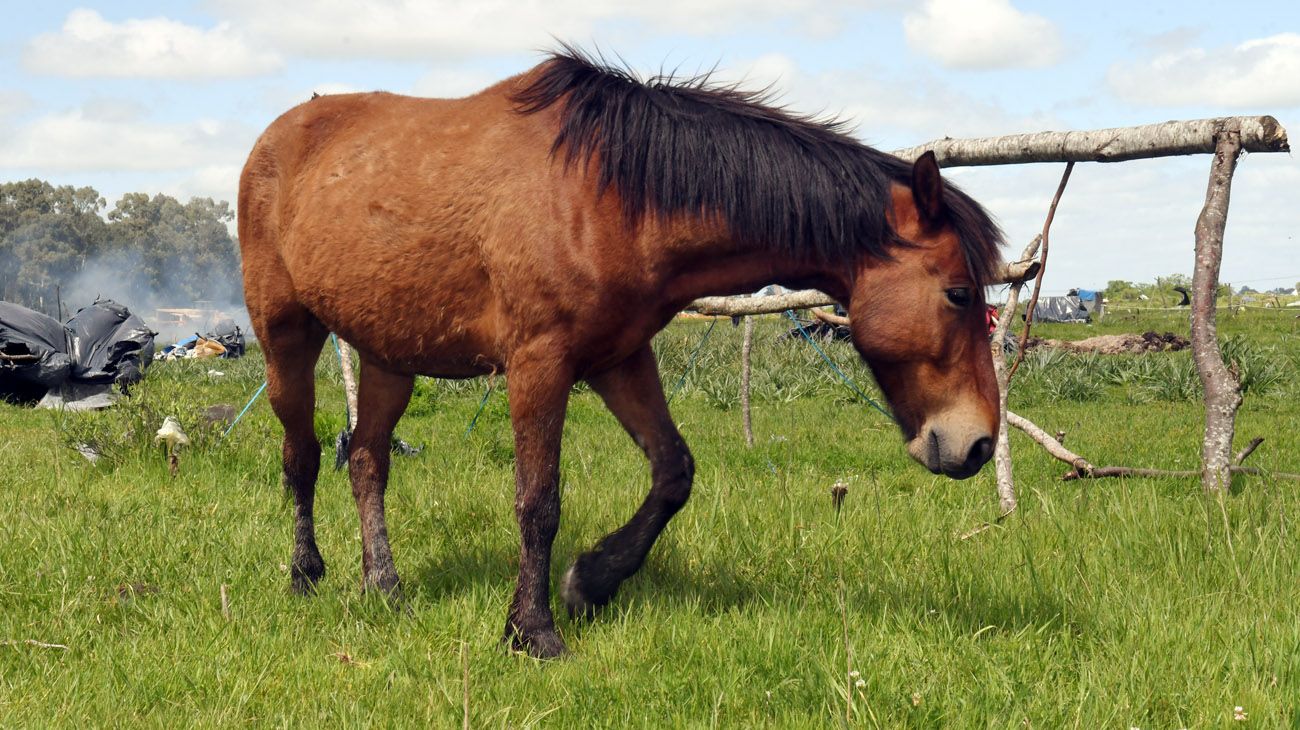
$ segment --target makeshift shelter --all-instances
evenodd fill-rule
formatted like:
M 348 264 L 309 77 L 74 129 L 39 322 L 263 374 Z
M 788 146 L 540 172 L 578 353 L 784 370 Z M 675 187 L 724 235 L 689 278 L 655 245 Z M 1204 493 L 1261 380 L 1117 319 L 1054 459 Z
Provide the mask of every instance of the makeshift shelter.
M 45 398 L 45 405 L 72 405 L 94 395 L 95 407 L 107 404 L 106 396 L 115 385 L 123 390 L 142 379 L 144 370 L 152 359 L 155 333 L 125 307 L 110 300 L 97 300 L 94 304 L 81 309 L 63 325 L 44 314 L 7 302 L 0 302 L 0 398 L 22 403 L 32 403 Z
M 1034 309 L 1034 322 L 1070 323 L 1090 322 L 1095 318 L 1100 318 L 1103 313 L 1103 300 L 1100 292 L 1082 289 L 1072 289 L 1066 296 L 1040 297 Z

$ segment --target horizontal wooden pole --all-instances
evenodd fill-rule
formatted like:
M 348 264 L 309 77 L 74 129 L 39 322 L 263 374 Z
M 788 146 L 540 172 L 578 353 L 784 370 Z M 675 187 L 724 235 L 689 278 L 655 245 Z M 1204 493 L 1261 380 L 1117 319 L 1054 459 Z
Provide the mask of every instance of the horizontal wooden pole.
M 728 316 L 740 316 L 782 312 L 787 310 L 817 307 L 835 304 L 836 300 L 821 291 L 809 289 L 762 296 L 716 296 L 699 298 L 689 304 L 685 310 L 707 315 Z M 1040 263 L 1036 261 L 1020 261 L 1002 264 L 990 284 L 1021 282 L 1036 275 Z
M 816 290 L 801 290 L 779 294 L 758 296 L 728 296 L 706 297 L 697 299 L 687 306 L 687 310 L 707 315 L 738 316 L 782 312 L 787 310 L 808 308 L 834 304 L 835 300 L 828 295 Z
M 1228 131 L 1239 132 L 1243 150 L 1250 152 L 1286 152 L 1290 150 L 1286 131 L 1273 116 L 1250 116 L 1167 122 L 1142 126 L 1080 131 L 1030 133 L 987 138 L 954 139 L 945 138 L 893 152 L 898 157 L 912 162 L 927 150 L 933 150 L 942 167 L 999 165 L 1028 163 L 1113 162 L 1144 158 L 1214 153 L 1218 135 Z

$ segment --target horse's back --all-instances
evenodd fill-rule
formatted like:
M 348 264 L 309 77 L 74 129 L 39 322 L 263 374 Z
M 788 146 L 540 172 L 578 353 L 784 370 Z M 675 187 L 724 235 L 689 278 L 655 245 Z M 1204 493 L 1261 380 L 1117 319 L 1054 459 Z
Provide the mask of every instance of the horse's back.
M 537 170 L 547 168 L 548 141 L 534 120 L 512 113 L 507 94 L 500 86 L 461 100 L 424 99 L 381 93 L 322 96 L 293 108 L 270 125 L 255 146 L 241 176 L 239 220 L 247 296 L 255 327 L 282 306 L 301 306 L 363 351 L 399 370 L 446 375 L 470 375 L 500 366 L 499 306 L 485 262 L 484 244 L 499 221 L 499 213 L 535 194 Z

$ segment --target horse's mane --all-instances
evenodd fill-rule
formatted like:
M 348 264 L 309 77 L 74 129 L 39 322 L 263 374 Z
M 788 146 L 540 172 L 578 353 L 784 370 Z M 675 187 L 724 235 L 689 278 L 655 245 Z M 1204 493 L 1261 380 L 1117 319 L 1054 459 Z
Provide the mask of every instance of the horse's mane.
M 562 102 L 560 130 L 551 149 L 570 165 L 598 161 L 598 193 L 613 187 L 619 192 L 627 219 L 637 222 L 646 214 L 718 214 L 742 243 L 777 247 L 793 255 L 832 260 L 867 254 L 888 260 L 890 248 L 903 244 L 886 219 L 891 182 L 910 183 L 911 164 L 847 136 L 845 122 L 799 116 L 770 104 L 769 94 L 713 83 L 708 74 L 686 78 L 663 75 L 643 81 L 632 73 L 566 45 L 538 67 L 512 97 L 518 111 L 529 115 Z M 945 203 L 977 286 L 988 282 L 999 255 L 1002 232 L 985 210 L 957 187 L 945 183 Z

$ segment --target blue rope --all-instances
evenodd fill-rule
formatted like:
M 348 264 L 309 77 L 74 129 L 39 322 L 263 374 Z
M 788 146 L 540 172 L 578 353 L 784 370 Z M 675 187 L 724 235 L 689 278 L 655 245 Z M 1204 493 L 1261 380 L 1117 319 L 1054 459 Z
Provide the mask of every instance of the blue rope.
M 234 427 L 248 411 L 267 386 L 267 381 L 264 380 L 263 384 L 258 388 L 243 409 L 222 434 L 223 439 L 229 434 Z
M 795 323 L 804 339 L 813 347 L 827 365 L 865 402 L 892 420 L 894 420 L 892 415 L 864 392 L 836 365 L 832 361 L 806 330 L 801 322 L 796 318 L 791 310 L 786 310 L 785 314 Z
M 686 366 L 667 399 L 667 403 L 671 403 L 673 399 L 685 382 L 688 375 L 691 371 L 699 353 L 711 334 L 718 320 L 715 317 L 711 322 L 705 333 L 690 356 Z
M 495 378 L 491 378 L 487 388 L 481 399 L 477 410 L 464 433 L 462 438 L 468 438 L 472 431 L 473 431 L 480 416 L 483 412 L 490 396 L 494 390 L 495 384 Z

